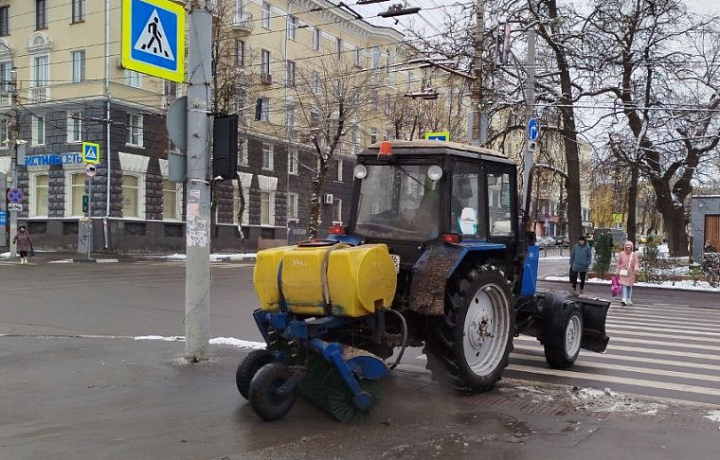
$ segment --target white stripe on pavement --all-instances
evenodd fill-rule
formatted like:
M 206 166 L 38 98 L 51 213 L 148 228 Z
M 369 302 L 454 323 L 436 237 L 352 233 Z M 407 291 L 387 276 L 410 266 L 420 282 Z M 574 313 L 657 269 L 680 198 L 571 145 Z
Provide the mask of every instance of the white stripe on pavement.
M 607 328 L 607 333 L 613 332 L 618 334 L 622 334 L 645 337 L 664 338 L 670 339 L 692 341 L 697 342 L 718 343 L 718 339 L 710 337 L 694 337 L 690 333 L 683 335 L 675 335 L 658 333 L 648 332 L 644 332 L 640 333 L 633 331 L 622 330 L 614 328 Z M 717 338 L 720 334 L 714 334 Z
M 700 322 L 707 325 L 711 324 L 720 326 L 720 316 L 711 318 L 712 315 L 704 316 L 684 316 L 680 315 L 674 316 L 666 316 L 654 314 L 646 314 L 631 312 L 619 312 L 611 309 L 607 316 L 616 319 L 634 319 L 648 321 L 658 321 L 665 320 L 673 322 L 679 322 L 683 323 L 690 322 L 691 324 L 695 322 Z
M 685 352 L 674 350 L 626 346 L 615 344 L 618 341 L 625 341 L 634 342 L 631 340 L 617 340 L 619 338 L 611 337 L 608 347 L 608 351 L 628 351 L 662 355 L 667 356 L 667 355 L 690 358 L 694 358 L 715 361 L 720 361 L 720 355 L 709 354 L 703 353 Z M 538 343 L 534 337 L 526 336 L 520 336 L 515 338 L 515 341 L 522 341 L 532 343 Z M 665 345 L 670 345 L 664 342 L 651 342 L 655 344 L 659 343 Z M 705 349 L 705 347 L 694 347 L 697 348 Z
M 611 320 L 607 320 L 606 326 L 619 328 L 617 327 L 657 331 L 677 332 L 682 333 L 694 331 L 700 334 L 706 335 L 710 334 L 715 336 L 715 332 L 719 329 L 715 327 L 709 327 L 707 328 L 695 326 L 691 326 L 667 325 L 667 323 L 661 324 L 650 324 L 639 322 L 633 322 L 631 326 L 626 322 L 619 322 Z

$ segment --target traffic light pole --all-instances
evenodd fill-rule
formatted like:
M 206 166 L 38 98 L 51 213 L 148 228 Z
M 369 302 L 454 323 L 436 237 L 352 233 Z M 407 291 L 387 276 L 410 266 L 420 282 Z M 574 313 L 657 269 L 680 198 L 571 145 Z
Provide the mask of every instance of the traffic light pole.
M 204 357 L 209 341 L 209 310 L 211 226 L 211 184 L 209 176 L 209 149 L 211 145 L 210 107 L 211 87 L 211 70 L 212 16 L 208 8 L 208 1 L 189 2 L 190 7 L 188 33 L 187 78 L 189 82 L 187 93 L 187 110 L 186 251 L 185 330 L 185 357 L 195 363 Z
M 11 166 L 12 188 L 18 188 L 17 173 L 18 145 L 19 135 L 18 112 L 17 101 L 18 103 L 17 84 L 17 71 L 14 66 L 14 59 L 11 64 L 12 68 L 11 73 L 11 83 L 12 88 L 11 97 L 10 136 L 11 146 Z M 15 239 L 18 228 L 18 212 L 15 210 L 10 210 L 10 239 L 9 243 L 10 247 L 10 258 L 14 261 L 17 255 L 17 245 Z

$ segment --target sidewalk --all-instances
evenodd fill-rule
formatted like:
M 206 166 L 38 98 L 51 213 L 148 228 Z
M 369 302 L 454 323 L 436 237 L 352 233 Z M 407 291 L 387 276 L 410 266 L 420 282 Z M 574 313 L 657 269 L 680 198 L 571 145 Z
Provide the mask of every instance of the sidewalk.
M 568 406 L 562 400 L 545 400 L 522 389 L 521 383 L 503 381 L 495 391 L 472 397 L 441 394 L 427 375 L 409 371 L 395 372 L 383 382 L 385 398 L 365 423 L 342 426 L 300 398 L 286 419 L 272 423 L 261 421 L 237 392 L 234 381 L 235 366 L 247 350 L 212 345 L 208 361 L 190 366 L 182 361 L 183 342 L 137 341 L 130 337 L 22 337 L 0 336 L 0 372 L 4 397 L 0 398 L 0 459 L 71 459 L 75 460 L 174 459 L 312 459 L 441 458 L 476 459 L 481 449 L 485 458 L 536 458 L 575 459 L 581 444 L 583 456 L 595 459 L 713 459 L 720 447 L 719 422 L 707 419 L 708 409 L 672 407 L 652 413 L 609 413 Z

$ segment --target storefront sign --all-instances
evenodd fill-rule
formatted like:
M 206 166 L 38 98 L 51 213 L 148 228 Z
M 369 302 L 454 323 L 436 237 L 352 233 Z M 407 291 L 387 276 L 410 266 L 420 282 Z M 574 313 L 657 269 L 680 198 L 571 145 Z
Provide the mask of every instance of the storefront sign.
M 78 152 L 71 152 L 73 153 L 54 154 L 28 155 L 25 156 L 25 166 L 46 166 L 70 164 L 79 164 L 83 162 L 81 154 Z

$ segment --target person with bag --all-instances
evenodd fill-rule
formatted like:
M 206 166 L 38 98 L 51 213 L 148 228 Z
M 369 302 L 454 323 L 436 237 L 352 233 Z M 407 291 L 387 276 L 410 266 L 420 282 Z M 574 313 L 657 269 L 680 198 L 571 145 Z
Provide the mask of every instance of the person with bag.
M 14 236 L 13 243 L 17 243 L 17 250 L 20 256 L 22 265 L 27 263 L 28 254 L 31 250 L 32 246 L 32 241 L 28 232 L 27 231 L 25 225 L 18 227 L 18 234 Z
M 570 279 L 572 286 L 573 294 L 577 294 L 577 282 L 578 274 L 580 277 L 580 289 L 579 294 L 582 295 L 583 293 L 586 276 L 591 263 L 592 256 L 590 246 L 587 244 L 584 236 L 580 236 L 577 244 L 573 247 L 570 258 Z
M 626 241 L 622 252 L 618 253 L 615 274 L 619 279 L 622 289 L 622 305 L 632 305 L 632 288 L 635 282 L 637 272 L 639 269 L 639 262 L 637 254 L 634 251 L 634 245 L 630 240 Z

